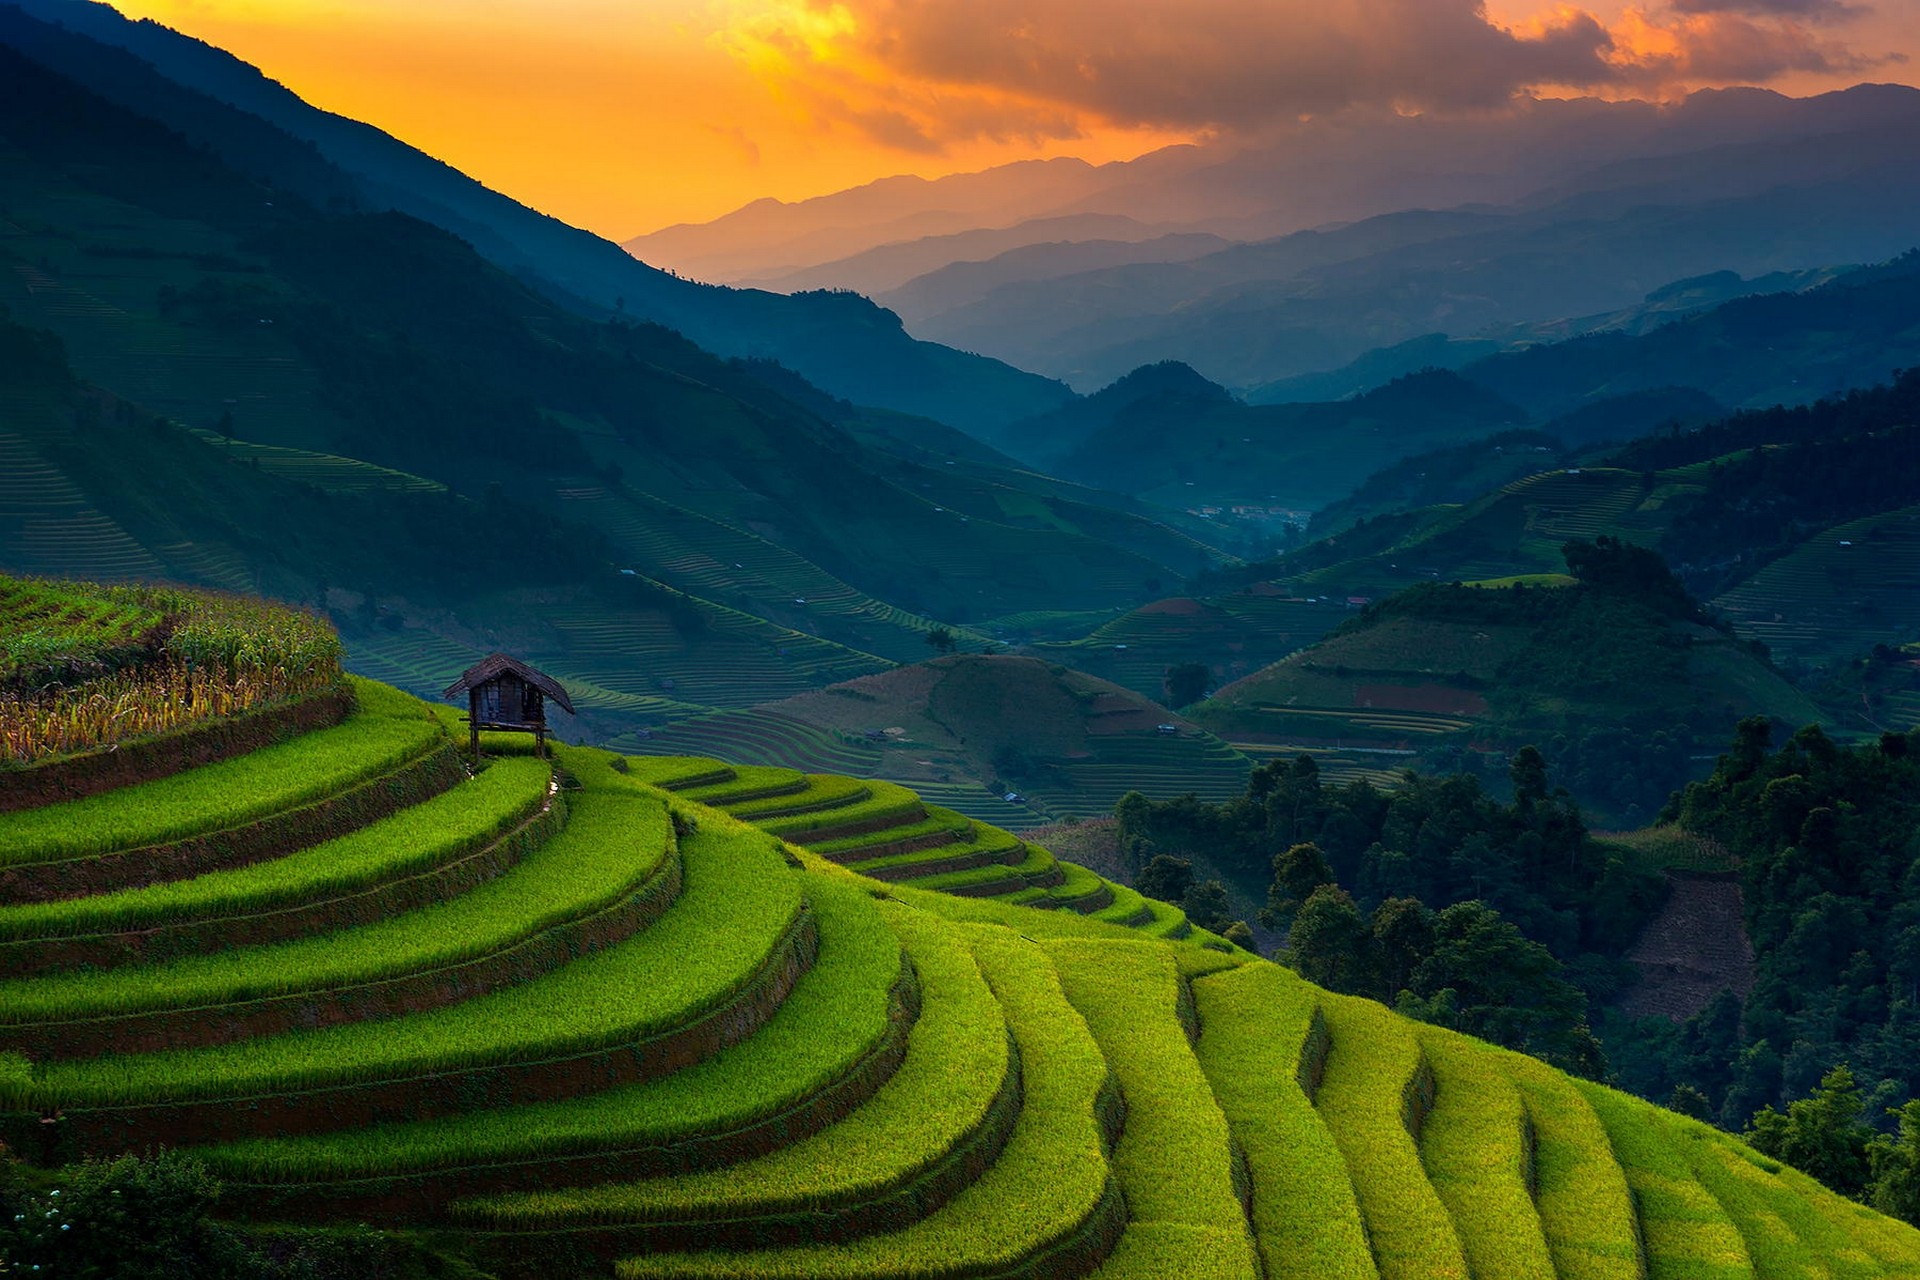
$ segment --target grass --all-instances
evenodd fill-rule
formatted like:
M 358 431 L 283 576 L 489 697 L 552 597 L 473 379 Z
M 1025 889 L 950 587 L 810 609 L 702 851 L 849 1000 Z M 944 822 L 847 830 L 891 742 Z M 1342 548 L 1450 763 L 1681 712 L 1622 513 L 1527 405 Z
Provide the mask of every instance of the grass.
M 1046 945 L 1067 995 L 1098 1041 L 1128 1102 L 1128 1123 L 1114 1153 L 1114 1169 L 1126 1197 L 1131 1224 L 1172 1224 L 1224 1232 L 1240 1226 L 1237 1254 L 1215 1240 L 1216 1275 L 1255 1280 L 1260 1270 L 1234 1183 L 1232 1141 L 1226 1119 L 1197 1061 L 1179 1017 L 1180 977 L 1170 948 L 1149 942 L 1119 943 L 1054 940 Z
M 685 795 L 697 788 L 725 783 L 741 776 L 741 768 L 714 759 L 702 757 L 623 757 L 628 774 L 635 780 Z
M 957 837 L 955 844 L 972 836 L 974 821 L 951 810 L 925 805 L 928 817 L 916 823 L 834 840 L 810 843 L 808 847 L 817 853 L 849 864 L 882 865 L 894 858 L 911 859 L 930 855 L 931 850 L 924 850 L 902 854 L 881 854 L 862 856 L 867 851 L 900 841 L 951 833 Z
M 1017 837 L 997 827 L 967 819 L 949 810 L 928 809 L 932 816 L 927 821 L 932 831 L 963 829 L 963 839 L 925 850 L 854 860 L 834 851 L 835 842 L 806 845 L 811 851 L 842 860 L 851 868 L 866 873 L 938 859 L 942 860 L 978 854 L 1005 855 L 1021 849 L 1024 843 Z M 922 830 L 922 823 L 899 828 L 890 828 L 881 834 L 891 839 Z
M 1233 1228 L 1204 1227 L 1178 1223 L 1132 1221 L 1117 1246 L 1100 1269 L 1092 1273 L 1092 1280 L 1162 1280 L 1176 1276 L 1186 1280 L 1237 1280 L 1246 1275 L 1246 1234 Z
M 1412 1024 L 1365 1000 L 1327 995 L 1321 1005 L 1332 1043 L 1325 1075 L 1314 1100 L 1345 1159 L 1383 1280 L 1411 1277 L 1463 1280 L 1470 1274 L 1459 1238 L 1445 1207 L 1423 1170 L 1418 1149 L 1403 1117 L 1404 1089 L 1422 1067 L 1420 1046 Z
M 861 1202 L 908 1184 L 956 1150 L 989 1117 L 1010 1070 L 1016 1069 L 1001 1009 L 975 963 L 964 936 L 915 911 L 888 904 L 884 916 L 903 941 L 919 975 L 923 1004 L 902 1066 L 872 1099 L 838 1124 L 764 1157 L 711 1171 L 568 1191 L 545 1191 L 485 1198 L 455 1206 L 455 1217 L 500 1228 L 539 1228 L 580 1223 L 738 1219 L 805 1209 L 829 1214 L 836 1205 Z
M 1710 837 L 1689 832 L 1677 826 L 1665 825 L 1624 832 L 1599 832 L 1594 835 L 1604 843 L 1621 848 L 1650 869 L 1716 873 L 1736 870 L 1734 858 L 1724 847 Z
M 1532 1172 L 1529 1121 L 1522 1097 L 1497 1060 L 1451 1032 L 1421 1029 L 1420 1042 L 1435 1076 L 1435 1103 L 1422 1128 L 1420 1146 L 1428 1177 L 1451 1215 L 1475 1280 L 1526 1280 L 1554 1273 L 1554 1264 L 1530 1190 Z
M 48 1064 L 27 1087 L 8 1090 L 8 1108 L 89 1107 L 160 1101 L 255 1096 L 414 1077 L 472 1066 L 563 1057 L 641 1040 L 682 1024 L 727 1002 L 753 973 L 802 907 L 794 878 L 779 874 L 782 858 L 765 838 L 709 813 L 700 830 L 681 841 L 685 888 L 673 911 L 639 936 L 579 960 L 552 974 L 447 1008 L 380 1022 L 351 1024 L 213 1047 Z
M 1633 1201 L 1622 1168 L 1614 1157 L 1607 1133 L 1590 1104 L 1567 1077 L 1530 1057 L 1503 1052 L 1500 1056 L 1520 1091 L 1535 1135 L 1534 1194 L 1544 1234 L 1560 1280 L 1642 1280 L 1639 1235 Z
M 1741 1235 L 1718 1200 L 1696 1180 L 1680 1138 L 1664 1115 L 1650 1106 L 1599 1085 L 1576 1082 L 1605 1127 L 1634 1196 L 1648 1261 L 1648 1280 L 1726 1280 L 1754 1275 L 1753 1264 Z
M 431 869 L 491 842 L 535 810 L 547 794 L 552 772 L 545 761 L 525 757 L 496 760 L 464 785 L 355 832 L 270 861 L 146 887 L 74 899 L 0 907 L 0 940 L 73 936 L 135 930 L 263 912 L 340 897 Z
M 797 843 L 805 843 L 810 832 L 836 830 L 851 825 L 892 821 L 904 824 L 919 821 L 925 814 L 924 806 L 916 794 L 896 784 L 875 781 L 855 784 L 870 790 L 865 798 L 829 809 L 769 818 L 755 818 L 742 814 L 762 829 Z
M 346 722 L 242 756 L 98 796 L 0 816 L 0 866 L 31 864 L 129 850 L 236 827 L 319 800 L 396 769 L 447 740 L 419 702 L 386 686 L 355 680 L 359 706 Z
M 299 1138 L 267 1138 L 195 1149 L 219 1174 L 241 1183 L 376 1179 L 473 1165 L 528 1161 L 579 1153 L 664 1146 L 706 1134 L 725 1133 L 788 1109 L 843 1076 L 882 1037 L 889 1023 L 890 994 L 900 973 L 901 944 L 870 897 L 855 886 L 764 867 L 752 864 L 707 866 L 701 880 L 748 875 L 792 891 L 803 887 L 822 935 L 819 958 L 768 1022 L 750 1038 L 698 1064 L 660 1078 L 572 1098 L 423 1121 Z M 682 854 L 692 867 L 707 860 L 695 836 Z M 698 933 L 674 939 L 683 950 L 698 946 Z M 682 913 L 679 904 L 658 929 Z
M 1340 1148 L 1298 1081 L 1297 1070 L 1321 993 L 1275 965 L 1251 964 L 1194 980 L 1194 994 L 1202 1032 L 1196 1056 L 1235 1135 L 1245 1152 L 1252 1185 L 1252 1221 L 1256 1245 L 1272 1280 L 1371 1280 L 1376 1274 L 1357 1200 Z
M 164 615 L 147 604 L 86 584 L 0 576 L 0 685 L 36 684 L 76 669 L 110 667 L 138 659 L 145 650 L 141 640 L 161 624 Z
M 704 797 L 697 792 L 689 793 L 688 798 L 723 809 L 746 821 L 758 823 L 854 807 L 872 797 L 874 793 L 870 785 L 857 779 L 833 775 L 811 774 L 804 777 L 805 787 L 774 796 L 751 796 L 738 801 L 730 801 L 724 796 Z M 766 770 L 769 775 L 781 774 L 784 770 Z
M 676 789 L 677 793 L 697 803 L 724 808 L 774 796 L 784 796 L 805 791 L 809 785 L 809 778 L 797 770 L 774 766 L 739 765 L 729 766 L 730 778 L 712 783 Z M 654 773 L 669 773 L 643 759 L 638 759 L 631 765 L 643 779 Z
M 1004 930 L 975 930 L 974 951 L 1008 1017 L 1025 1069 L 1026 1097 L 1020 1118 L 998 1162 L 967 1189 L 913 1226 L 844 1243 L 735 1252 L 665 1253 L 622 1260 L 616 1272 L 624 1280 L 658 1277 L 753 1277 L 757 1280 L 820 1280 L 845 1277 L 954 1276 L 995 1273 L 1048 1246 L 1072 1239 L 1111 1192 L 1097 1105 L 1107 1085 L 1107 1069 L 1097 1044 L 1062 992 L 1056 976 L 1040 948 Z
M 126 965 L 101 973 L 66 973 L 0 984 L 0 1021 L 7 1023 L 55 1022 L 156 1010 L 215 1006 L 294 993 L 331 991 L 452 966 L 509 949 L 545 931 L 611 907 L 629 897 L 654 875 L 672 848 L 671 826 L 661 805 L 635 793 L 582 792 L 571 801 L 567 827 L 500 876 L 435 905 L 365 925 L 273 945 L 240 948 L 153 965 Z
M 1015 891 L 1036 879 L 1045 877 L 1054 871 L 1057 861 L 1051 853 L 1036 846 L 1025 846 L 1025 855 L 1019 864 L 994 864 L 958 871 L 940 873 L 914 878 L 908 881 L 916 887 L 934 890 L 953 891 L 1004 880 L 1016 885 Z
M 1701 1131 L 1689 1130 L 1683 1143 L 1691 1149 L 1691 1165 L 1700 1185 L 1715 1197 L 1732 1218 L 1759 1275 L 1827 1275 L 1836 1280 L 1867 1280 L 1884 1274 L 1878 1264 L 1802 1198 L 1785 1188 L 1775 1176 L 1780 1166 L 1768 1160 L 1771 1172 L 1760 1167 L 1751 1157 Z

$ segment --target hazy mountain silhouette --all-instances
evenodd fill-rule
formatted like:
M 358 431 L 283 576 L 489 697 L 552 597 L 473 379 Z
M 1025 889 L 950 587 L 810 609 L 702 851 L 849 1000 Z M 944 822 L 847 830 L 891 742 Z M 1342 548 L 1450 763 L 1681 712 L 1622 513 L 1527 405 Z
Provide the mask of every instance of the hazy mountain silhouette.
M 393 208 L 458 233 L 492 261 L 590 313 L 620 312 L 669 325 L 720 354 L 779 359 L 841 396 L 972 426 L 1024 417 L 1064 398 L 1060 388 L 1001 364 L 911 339 L 894 316 L 861 300 L 825 295 L 788 296 L 707 287 L 643 264 L 610 242 L 523 206 L 369 125 L 317 110 L 237 57 L 149 21 L 129 22 L 107 6 L 82 0 L 25 0 L 0 7 L 0 38 L 113 102 L 155 117 L 243 170 L 319 197 L 322 193 L 291 181 L 288 153 L 299 152 L 313 182 L 334 184 L 326 198 L 364 208 Z M 240 109 L 299 141 L 300 149 L 262 144 L 260 128 L 210 113 L 195 97 L 201 94 Z M 311 161 L 322 158 L 338 172 L 322 177 Z M 172 85 L 196 91 L 183 97 Z

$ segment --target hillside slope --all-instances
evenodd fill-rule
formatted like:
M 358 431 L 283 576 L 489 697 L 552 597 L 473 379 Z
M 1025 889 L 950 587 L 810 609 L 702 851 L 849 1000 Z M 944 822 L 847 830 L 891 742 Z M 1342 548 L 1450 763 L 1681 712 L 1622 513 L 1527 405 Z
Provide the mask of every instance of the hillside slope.
M 420 691 L 437 690 L 484 650 L 510 643 L 586 686 L 584 703 L 622 729 L 688 711 L 781 697 L 922 654 L 936 618 L 988 617 L 1034 607 L 1107 607 L 1136 600 L 1218 555 L 1137 506 L 1024 474 L 989 457 L 910 456 L 865 445 L 807 406 L 823 397 L 787 376 L 793 394 L 656 326 L 583 321 L 497 270 L 452 236 L 401 215 L 323 211 L 290 191 L 263 187 L 163 129 L 0 47 L 0 172 L 6 173 L 0 270 L 8 383 L 0 443 L 14 467 L 0 499 L 0 567 L 103 577 L 159 574 L 325 604 L 348 629 L 354 663 Z
M 1195 721 L 1232 741 L 1374 748 L 1433 766 L 1460 765 L 1474 752 L 1506 753 L 1530 742 L 1547 750 L 1584 804 L 1616 817 L 1651 817 L 1671 789 L 1688 779 L 1693 743 L 1716 744 L 1742 719 L 1758 714 L 1796 725 L 1821 719 L 1818 707 L 1730 632 L 1711 627 L 1683 595 L 1673 602 L 1560 575 L 1478 585 L 1434 584 L 1409 588 L 1363 610 L 1317 644 L 1228 686 L 1189 713 Z M 1639 767 L 1622 773 L 1603 761 L 1638 751 Z
M 544 290 L 598 317 L 618 313 L 666 324 L 721 355 L 776 358 L 846 397 L 971 426 L 992 426 L 1029 415 L 1067 398 L 1065 388 L 1002 363 L 911 338 L 892 314 L 862 300 L 824 292 L 794 297 L 703 285 L 643 264 L 614 244 L 525 207 L 370 126 L 316 109 L 241 60 L 151 21 L 131 23 L 106 5 L 84 0 L 27 0 L 0 9 L 0 37 L 126 108 L 156 118 L 255 177 L 283 186 L 289 169 L 288 151 L 304 152 L 295 163 L 343 203 L 371 210 L 395 209 L 459 235 L 502 269 L 540 282 Z M 222 115 L 206 110 L 208 100 L 239 109 Z
M 630 763 L 604 752 L 561 748 L 559 791 L 544 760 L 494 751 L 481 774 L 465 781 L 435 715 L 394 691 L 359 683 L 359 710 L 334 729 L 83 801 L 0 817 L 0 941 L 10 973 L 0 1000 L 0 1131 L 42 1165 L 160 1143 L 181 1145 L 226 1181 L 223 1209 L 248 1219 L 422 1228 L 499 1276 L 1071 1277 L 1620 1277 L 1699 1273 L 1788 1278 L 1831 1266 L 1862 1277 L 1920 1275 L 1920 1233 L 1848 1202 L 1710 1128 L 1364 1001 L 1331 995 L 1246 954 L 1154 939 L 1101 921 L 871 881 L 694 800 L 756 781 L 708 762 Z M 356 746 L 397 731 L 414 735 L 413 793 L 376 811 L 351 806 Z M 282 840 L 290 768 L 336 817 L 301 840 Z M 153 848 L 198 858 L 195 876 L 169 878 Z M 30 1245 L 55 1262 L 85 1248 L 85 1234 Z
M 1046 817 L 1104 815 L 1130 789 L 1161 799 L 1192 792 L 1217 800 L 1240 792 L 1251 764 L 1226 744 L 1136 692 L 1054 663 L 1024 656 L 971 654 L 947 657 L 861 677 L 759 707 L 686 720 L 645 736 L 614 739 L 617 748 L 654 754 L 700 753 L 767 764 L 845 772 L 903 783 L 971 816 L 1012 823 Z

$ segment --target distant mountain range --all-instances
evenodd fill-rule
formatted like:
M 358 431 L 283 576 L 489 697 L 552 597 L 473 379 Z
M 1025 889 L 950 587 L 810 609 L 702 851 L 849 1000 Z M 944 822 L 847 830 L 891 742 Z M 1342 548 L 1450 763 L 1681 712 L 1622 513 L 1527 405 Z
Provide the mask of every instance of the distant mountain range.
M 1183 147 L 1097 168 L 1056 160 L 928 181 L 899 178 L 788 206 L 765 200 L 707 225 L 672 228 L 628 242 L 628 248 L 694 274 L 785 288 L 843 287 L 869 291 L 919 335 L 995 356 L 1090 391 L 1147 362 L 1181 359 L 1210 379 L 1243 392 L 1339 368 L 1373 350 L 1438 332 L 1463 341 L 1527 326 L 1559 326 L 1566 337 L 1588 319 L 1638 306 L 1649 292 L 1676 280 L 1730 271 L 1747 278 L 1887 258 L 1920 242 L 1920 90 L 1866 85 L 1801 100 L 1759 90 L 1705 91 L 1669 108 L 1640 103 L 1535 102 L 1504 116 L 1467 120 L 1357 117 L 1309 123 L 1261 148 Z
M 527 208 L 369 125 L 318 110 L 234 56 L 150 21 L 130 22 L 106 5 L 83 0 L 20 0 L 0 6 L 0 39 L 117 104 L 170 126 L 243 172 L 295 191 L 325 208 L 396 209 L 460 235 L 491 261 L 573 308 L 597 316 L 616 314 L 667 324 L 721 355 L 778 359 L 837 394 L 865 403 L 936 416 L 961 426 L 994 425 L 1041 410 L 1066 398 L 1064 388 L 996 362 L 912 339 L 895 317 L 860 299 L 834 295 L 791 297 L 758 291 L 712 288 L 643 264 L 607 241 Z M 217 102 L 245 114 L 212 109 Z
M 1069 479 L 1182 508 L 1255 504 L 1313 511 L 1341 503 L 1351 516 L 1375 509 L 1383 493 L 1427 494 L 1427 501 L 1462 501 L 1478 495 L 1447 481 L 1459 459 L 1452 454 L 1431 455 L 1413 475 L 1392 472 L 1399 460 L 1482 441 L 1519 427 L 1537 428 L 1554 448 L 1575 451 L 1639 436 L 1671 423 L 1698 424 L 1729 410 L 1804 403 L 1886 380 L 1897 370 L 1920 363 L 1920 252 L 1877 265 L 1790 273 L 1749 281 L 1730 274 L 1685 280 L 1651 291 L 1639 305 L 1573 325 L 1530 326 L 1497 337 L 1456 340 L 1435 335 L 1377 351 L 1337 372 L 1272 385 L 1243 400 L 1183 362 L 1165 361 L 1135 369 L 1099 392 L 988 436 L 1023 461 Z M 1393 476 L 1374 492 L 1348 496 L 1382 468 Z

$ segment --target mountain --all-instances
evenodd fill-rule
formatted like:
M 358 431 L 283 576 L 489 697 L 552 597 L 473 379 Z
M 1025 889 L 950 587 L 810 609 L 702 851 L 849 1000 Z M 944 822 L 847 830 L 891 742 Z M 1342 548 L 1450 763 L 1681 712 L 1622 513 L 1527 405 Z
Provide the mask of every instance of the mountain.
M 1240 792 L 1251 765 L 1216 738 L 1137 692 L 1037 657 L 1002 654 L 962 654 L 866 676 L 748 710 L 684 721 L 638 740 L 616 739 L 616 746 L 649 754 L 699 753 L 763 764 L 850 770 L 904 784 L 963 812 L 998 820 L 1103 816 L 1130 789 L 1166 799 L 1193 792 L 1217 800 Z M 822 736 L 842 742 L 835 761 L 814 753 Z
M 1920 233 L 1912 212 L 1920 159 L 1920 94 L 1911 120 L 1848 134 L 1740 149 L 1738 163 L 1696 156 L 1712 172 L 1751 163 L 1772 183 L 1730 182 L 1703 192 L 1678 179 L 1664 186 L 1570 197 L 1546 206 L 1387 216 L 1347 228 L 1233 248 L 1182 263 L 1127 266 L 1005 286 L 948 311 L 912 317 L 918 333 L 1021 362 L 1080 386 L 1097 385 L 1149 359 L 1181 359 L 1215 380 L 1238 389 L 1338 367 L 1370 350 L 1435 332 L 1475 339 L 1516 326 L 1619 311 L 1672 281 L 1726 270 L 1750 276 L 1886 258 L 1910 248 Z
M 929 181 L 904 175 L 792 204 L 763 199 L 710 223 L 676 227 L 631 241 L 629 246 L 676 269 L 727 282 L 816 268 L 878 246 L 985 229 L 1016 233 L 1029 221 L 1090 215 L 1251 241 L 1408 210 L 1545 200 L 1589 189 L 1627 189 L 1648 180 L 1643 164 L 1720 147 L 1773 142 L 1911 120 L 1913 91 L 1897 86 L 1862 86 L 1850 92 L 1800 100 L 1757 89 L 1702 91 L 1674 104 L 1552 100 L 1520 102 L 1509 112 L 1454 117 L 1360 110 L 1327 114 L 1278 129 L 1257 143 L 1226 141 L 1160 149 L 1135 159 L 1093 167 L 1071 160 L 1020 163 Z
M 1157 228 L 1117 215 L 1090 214 L 1071 217 L 1031 219 L 1003 229 L 985 229 L 881 245 L 848 257 L 792 273 L 731 283 L 783 292 L 838 287 L 877 296 L 950 267 L 996 264 L 1011 273 L 1020 261 L 1057 274 L 1130 260 L 1160 260 L 1181 255 L 1196 256 L 1228 245 L 1222 238 L 1207 235 L 1171 236 Z
M 1752 296 L 1808 291 L 1833 282 L 1859 269 L 1845 264 L 1745 279 L 1736 272 L 1722 271 L 1663 284 L 1634 305 L 1610 312 L 1514 325 L 1474 338 L 1450 338 L 1444 333 L 1428 334 L 1367 352 L 1342 368 L 1284 378 L 1247 391 L 1249 403 L 1276 403 L 1345 398 L 1369 390 L 1399 376 L 1426 368 L 1462 369 L 1492 355 L 1594 335 L 1639 336 L 1681 318 Z
M 992 425 L 1030 414 L 1064 398 L 1061 388 L 993 361 L 913 340 L 891 314 L 858 300 L 825 293 L 795 297 L 707 287 L 647 266 L 613 244 L 520 205 L 370 126 L 317 110 L 233 56 L 149 21 L 129 22 L 107 6 L 84 0 L 25 0 L 0 7 L 0 39 L 121 106 L 149 116 L 216 152 L 237 169 L 299 192 L 318 205 L 398 210 L 459 235 L 500 268 L 536 281 L 543 291 L 598 318 L 612 313 L 664 323 L 721 355 L 776 359 L 853 400 L 934 416 L 963 426 Z M 305 146 L 268 138 L 261 120 Z M 239 110 L 210 112 L 207 99 Z
M 1604 540 L 1582 558 L 1566 553 L 1578 577 L 1543 575 L 1482 583 L 1414 586 L 1371 605 L 1319 643 L 1225 687 L 1188 715 L 1231 741 L 1286 743 L 1287 747 L 1366 746 L 1400 752 L 1408 762 L 1456 766 L 1477 753 L 1504 754 L 1528 743 L 1540 744 L 1571 781 L 1580 804 L 1633 826 L 1650 819 L 1670 792 L 1693 776 L 1692 745 L 1722 742 L 1740 720 L 1756 714 L 1796 725 L 1821 718 L 1814 704 L 1734 637 L 1731 628 L 1711 626 L 1653 552 Z M 1637 766 L 1615 774 L 1604 759 L 1627 757 Z
M 1213 144 L 1101 167 L 1085 195 L 1048 207 L 1016 198 L 982 212 L 970 229 L 917 230 L 912 217 L 952 218 L 969 203 L 959 192 L 1038 188 L 1003 170 L 924 183 L 901 179 L 784 208 L 762 203 L 739 215 L 763 243 L 784 241 L 783 227 L 859 221 L 852 210 L 877 200 L 898 223 L 871 237 L 861 253 L 789 258 L 755 278 L 872 288 L 891 281 L 877 263 L 926 265 L 926 273 L 878 295 L 917 333 L 1038 369 L 1090 390 L 1145 362 L 1177 358 L 1239 389 L 1336 368 L 1369 350 L 1438 330 L 1462 339 L 1517 326 L 1562 324 L 1639 305 L 1644 294 L 1669 281 L 1729 271 L 1750 276 L 1886 257 L 1913 244 L 1911 175 L 1920 93 L 1900 86 L 1865 85 L 1804 100 L 1753 90 L 1702 92 L 1676 104 L 1537 102 L 1484 118 L 1323 116 L 1254 147 Z M 1167 233 L 1162 240 L 1100 245 L 1096 222 L 1066 238 L 1045 229 L 1114 217 Z M 1196 234 L 1243 242 L 1195 258 Z M 972 259 L 998 237 L 1013 241 L 1002 258 Z M 727 240 L 726 219 L 701 233 Z
M 24 478 L 5 495 L 0 564 L 86 576 L 168 575 L 316 603 L 341 617 L 356 665 L 428 691 L 489 650 L 509 643 L 572 681 L 603 732 L 718 706 L 750 705 L 924 655 L 936 614 L 953 623 L 1040 608 L 1115 608 L 1143 599 L 1220 555 L 1131 502 L 1030 475 L 979 449 L 959 455 L 948 428 L 922 423 L 918 449 L 869 447 L 825 415 L 858 414 L 795 378 L 716 358 L 659 326 L 584 317 L 491 265 L 450 233 L 400 213 L 317 208 L 0 45 L 0 136 L 6 139 L 0 290 L 22 374 L 4 441 Z M 298 143 L 207 98 L 194 107 L 288 170 L 323 179 L 331 170 Z
M 1457 375 L 1436 371 L 1407 376 L 1354 400 L 1325 404 L 1248 406 L 1182 363 L 1170 362 L 1137 370 L 1087 400 L 1020 426 L 1014 432 L 1036 460 L 1077 481 L 1146 497 L 1164 505 L 1255 506 L 1267 509 L 1313 510 L 1350 491 L 1380 464 L 1432 446 L 1482 438 L 1525 419 L 1520 409 Z

